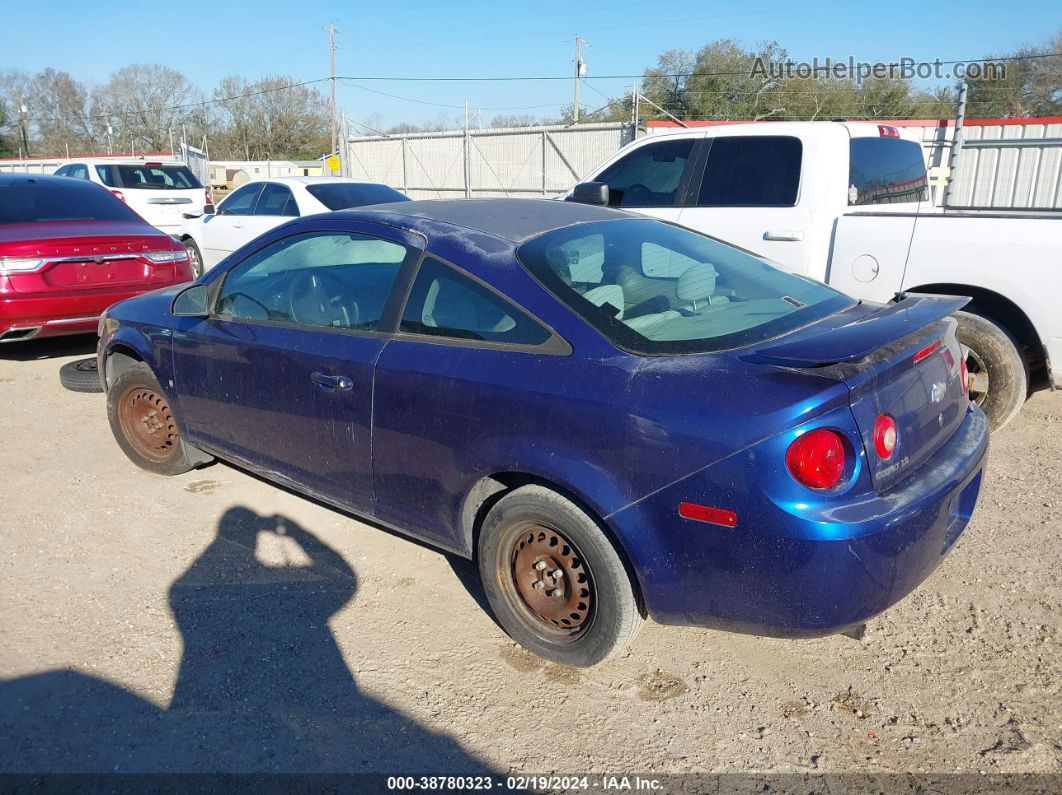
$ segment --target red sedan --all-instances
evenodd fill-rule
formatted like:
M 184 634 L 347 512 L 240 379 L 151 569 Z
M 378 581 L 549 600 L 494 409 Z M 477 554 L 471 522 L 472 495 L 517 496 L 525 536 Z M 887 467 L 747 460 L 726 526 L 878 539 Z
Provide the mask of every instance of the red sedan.
M 81 179 L 23 174 L 0 174 L 0 343 L 49 336 L 94 332 L 101 312 L 113 303 L 144 292 L 193 279 L 184 245 L 151 226 L 106 189 Z

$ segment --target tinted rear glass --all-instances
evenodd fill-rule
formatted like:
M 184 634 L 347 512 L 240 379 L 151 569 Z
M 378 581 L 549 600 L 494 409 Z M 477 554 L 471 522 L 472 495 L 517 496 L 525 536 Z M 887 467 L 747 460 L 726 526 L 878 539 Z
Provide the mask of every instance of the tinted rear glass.
M 701 234 L 653 220 L 615 220 L 563 228 L 535 238 L 518 249 L 518 256 L 526 268 L 559 298 L 621 348 L 638 353 L 657 354 L 711 351 L 757 343 L 780 335 L 851 306 L 852 299 L 816 281 L 783 271 L 748 253 Z
M 865 205 L 920 201 L 926 198 L 927 188 L 927 175 L 921 147 L 915 142 L 889 138 L 857 137 L 850 140 L 849 205 Z
M 744 136 L 740 137 L 720 137 L 712 140 L 696 206 L 761 206 L 765 207 L 792 206 L 796 204 L 802 160 L 802 146 L 799 139 L 787 136 Z
M 363 184 L 329 183 L 307 185 L 307 191 L 330 210 L 337 210 L 354 207 L 400 201 L 408 201 L 409 197 L 385 185 Z
M 201 183 L 187 167 L 182 165 L 137 165 L 112 165 L 98 166 L 97 171 L 102 181 L 109 186 L 125 189 L 181 190 L 202 188 Z
M 90 183 L 70 180 L 69 184 L 41 183 L 28 182 L 0 187 L 0 224 L 15 224 L 35 222 L 82 221 L 139 221 L 140 217 L 105 189 Z

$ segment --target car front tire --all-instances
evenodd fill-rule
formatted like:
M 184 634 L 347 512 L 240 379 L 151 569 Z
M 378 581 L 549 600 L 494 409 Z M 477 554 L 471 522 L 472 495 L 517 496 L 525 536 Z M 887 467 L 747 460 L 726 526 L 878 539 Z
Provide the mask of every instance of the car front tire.
M 195 241 L 191 238 L 186 238 L 181 241 L 185 247 L 187 251 L 193 275 L 193 279 L 198 279 L 203 273 L 205 269 L 201 252 Z
M 150 368 L 142 362 L 135 362 L 121 370 L 110 383 L 107 395 L 108 419 L 116 441 L 127 457 L 142 469 L 161 475 L 177 475 L 191 470 L 195 464 L 181 438 L 176 421 L 169 406 L 169 401 Z
M 484 589 L 501 627 L 521 646 L 551 661 L 575 667 L 591 667 L 615 655 L 632 641 L 645 621 L 635 587 L 618 552 L 598 523 L 569 499 L 541 485 L 521 486 L 501 498 L 486 515 L 478 541 L 478 565 Z

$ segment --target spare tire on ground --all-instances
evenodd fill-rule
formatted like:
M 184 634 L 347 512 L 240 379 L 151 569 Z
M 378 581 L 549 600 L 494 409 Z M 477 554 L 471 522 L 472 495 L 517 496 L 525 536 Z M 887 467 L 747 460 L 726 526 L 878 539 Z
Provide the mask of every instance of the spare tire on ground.
M 67 363 L 60 368 L 59 375 L 61 384 L 68 390 L 85 393 L 100 393 L 104 391 L 100 381 L 97 366 L 97 360 L 94 356 Z

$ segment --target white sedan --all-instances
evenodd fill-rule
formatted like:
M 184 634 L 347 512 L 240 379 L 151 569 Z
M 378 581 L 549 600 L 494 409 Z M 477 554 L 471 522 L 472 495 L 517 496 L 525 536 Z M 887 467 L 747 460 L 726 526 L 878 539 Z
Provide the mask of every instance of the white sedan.
M 298 176 L 248 182 L 231 193 L 215 209 L 207 205 L 204 213 L 186 212 L 178 236 L 187 249 L 196 276 L 213 267 L 225 257 L 251 240 L 294 217 L 374 204 L 408 200 L 407 196 L 384 184 L 358 182 L 343 178 Z

